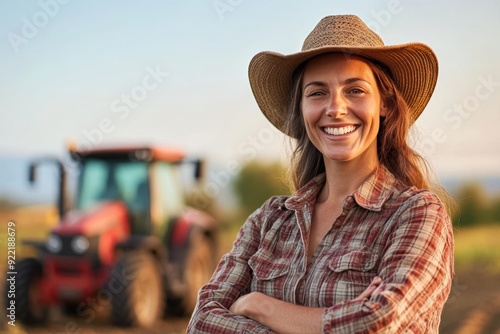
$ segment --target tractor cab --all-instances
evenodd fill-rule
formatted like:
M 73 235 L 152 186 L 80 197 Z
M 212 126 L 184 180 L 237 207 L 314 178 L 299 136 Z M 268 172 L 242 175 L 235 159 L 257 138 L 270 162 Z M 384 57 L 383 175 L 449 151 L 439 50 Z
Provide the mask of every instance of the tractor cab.
M 149 148 L 129 148 L 127 149 L 102 149 L 86 153 L 76 152 L 76 156 L 81 162 L 81 167 L 76 196 L 75 209 L 84 211 L 108 201 L 120 201 L 127 207 L 129 215 L 131 235 L 162 235 L 161 224 L 179 215 L 184 207 L 184 195 L 180 171 L 181 166 L 186 162 L 182 153 L 171 149 Z

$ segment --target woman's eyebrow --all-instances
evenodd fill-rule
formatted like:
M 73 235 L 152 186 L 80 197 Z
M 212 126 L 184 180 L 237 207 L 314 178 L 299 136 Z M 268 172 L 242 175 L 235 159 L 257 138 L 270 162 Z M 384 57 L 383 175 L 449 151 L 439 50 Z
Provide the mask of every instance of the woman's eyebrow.
M 307 83 L 304 87 L 304 89 L 308 87 L 309 86 L 327 86 L 327 84 L 325 82 L 321 81 L 314 81 Z
M 361 78 L 355 77 L 351 77 L 353 78 L 348 78 L 343 81 L 342 84 L 347 85 L 345 84 L 350 84 L 358 81 L 362 81 L 367 83 L 370 84 L 367 80 Z M 327 83 L 322 81 L 314 81 L 307 83 L 304 87 L 304 89 L 308 87 L 309 86 L 327 86 Z
M 342 83 L 346 84 L 350 84 L 358 81 L 362 81 L 368 83 L 368 84 L 370 83 L 366 80 L 361 78 L 353 77 L 354 78 L 349 78 L 343 81 L 345 82 Z
M 358 78 L 347 78 L 340 84 L 344 85 L 348 85 L 356 82 L 361 81 L 365 82 L 371 86 L 371 83 L 368 81 L 364 79 Z M 325 87 L 329 85 L 326 82 L 322 81 L 312 81 L 310 82 L 309 82 L 305 85 L 304 86 L 303 90 L 310 86 L 314 86 Z

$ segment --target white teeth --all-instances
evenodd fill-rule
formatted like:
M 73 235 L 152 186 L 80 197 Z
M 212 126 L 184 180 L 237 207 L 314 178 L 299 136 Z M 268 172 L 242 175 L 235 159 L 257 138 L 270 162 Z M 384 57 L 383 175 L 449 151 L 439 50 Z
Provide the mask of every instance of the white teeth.
M 331 135 L 343 135 L 354 131 L 356 127 L 354 126 L 348 126 L 344 127 L 338 128 L 325 127 L 324 130 L 327 133 Z

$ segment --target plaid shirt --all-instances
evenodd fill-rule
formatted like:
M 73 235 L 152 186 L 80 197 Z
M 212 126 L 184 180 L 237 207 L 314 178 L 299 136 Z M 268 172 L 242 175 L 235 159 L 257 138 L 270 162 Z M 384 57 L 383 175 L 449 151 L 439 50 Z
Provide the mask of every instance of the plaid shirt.
M 453 236 L 451 223 L 442 202 L 431 192 L 401 185 L 385 167 L 381 166 L 360 188 L 344 200 L 342 213 L 333 223 L 332 227 L 318 246 L 312 258 L 308 260 L 306 251 L 311 219 L 317 196 L 326 180 L 324 174 L 316 177 L 290 197 L 281 196 L 271 198 L 252 214 L 241 229 L 231 251 L 223 257 L 209 283 L 200 290 L 198 304 L 188 326 L 188 333 L 271 333 L 270 329 L 251 319 L 227 311 L 237 298 L 254 290 L 284 301 L 305 306 L 326 308 L 322 317 L 323 333 L 365 333 L 376 332 L 399 333 L 437 333 L 442 309 L 450 291 L 453 274 Z M 380 276 L 385 284 L 383 291 L 369 299 L 353 301 L 370 283 L 375 276 Z

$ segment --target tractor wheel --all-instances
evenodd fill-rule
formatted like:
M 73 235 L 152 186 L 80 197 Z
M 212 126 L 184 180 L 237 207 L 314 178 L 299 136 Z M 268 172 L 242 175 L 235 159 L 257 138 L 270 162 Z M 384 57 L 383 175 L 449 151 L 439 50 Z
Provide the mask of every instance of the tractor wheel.
M 129 326 L 150 327 L 163 315 L 164 303 L 164 289 L 161 277 L 161 271 L 157 261 L 150 253 L 142 252 L 124 252 L 113 269 L 111 276 L 111 280 L 108 286 L 112 287 L 111 312 L 112 323 L 121 326 Z
M 20 260 L 16 266 L 15 297 L 15 315 L 17 320 L 27 325 L 35 325 L 44 323 L 46 321 L 48 312 L 48 306 L 43 304 L 41 286 L 43 278 L 43 273 L 42 264 L 37 259 L 31 258 Z M 6 286 L 6 298 L 7 308 L 11 303 L 12 298 L 9 298 L 9 285 Z
M 182 314 L 191 314 L 196 305 L 199 289 L 208 282 L 212 275 L 214 270 L 216 248 L 215 243 L 212 239 L 200 231 L 193 230 L 190 239 L 183 275 L 187 289 L 180 305 Z
M 73 316 L 77 315 L 77 310 L 78 304 L 73 303 L 69 302 L 70 303 L 66 302 L 61 304 L 61 310 L 63 314 L 69 316 Z

